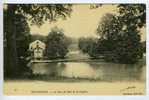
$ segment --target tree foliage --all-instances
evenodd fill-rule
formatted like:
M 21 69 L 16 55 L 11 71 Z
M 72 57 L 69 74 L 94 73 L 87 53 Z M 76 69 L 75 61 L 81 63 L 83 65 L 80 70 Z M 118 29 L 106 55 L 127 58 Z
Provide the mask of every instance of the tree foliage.
M 114 61 L 122 63 L 134 63 L 138 61 L 142 56 L 143 53 L 141 41 L 139 31 L 140 33 L 139 29 L 144 26 L 146 22 L 145 23 L 146 18 L 145 20 L 146 11 L 145 6 L 144 4 L 133 4 L 135 5 L 129 4 L 126 4 L 122 5 L 118 5 L 118 11 L 119 15 L 106 14 L 103 18 L 99 24 L 98 29 L 97 27 L 97 32 L 100 36 L 103 41 L 107 41 L 105 42 L 107 43 L 101 41 L 97 44 L 101 44 L 98 47 L 98 49 L 104 45 L 107 52 L 111 55 L 106 55 L 106 57 L 104 57 L 108 60 Z M 101 43 L 105 43 L 106 44 L 103 44 Z
M 5 59 L 7 56 L 7 59 L 5 61 L 5 69 L 6 67 L 9 69 L 9 73 L 7 69 L 7 72 L 5 72 L 11 74 L 8 76 L 12 77 L 16 77 L 19 74 L 21 74 L 21 72 L 17 70 L 20 66 L 18 65 L 19 61 L 19 57 L 20 53 L 18 53 L 18 49 L 20 52 L 20 50 L 17 45 L 24 46 L 29 43 L 27 41 L 25 42 L 18 42 L 19 38 L 20 40 L 20 36 L 22 36 L 21 38 L 27 38 L 26 37 L 26 32 L 27 34 L 29 30 L 28 28 L 27 21 L 31 21 L 31 23 L 36 25 L 38 26 L 42 25 L 45 21 L 50 21 L 48 22 L 55 21 L 60 17 L 64 19 L 69 16 L 70 16 L 71 9 L 71 5 L 67 4 L 66 5 L 56 4 L 50 4 L 52 5 L 44 4 L 7 4 L 7 8 L 5 9 L 4 10 L 4 30 L 5 42 L 6 46 L 4 52 L 5 50 Z M 24 50 L 26 51 L 26 49 L 23 49 L 21 53 L 25 51 Z M 18 25 L 16 24 L 19 23 L 21 23 Z M 23 20 L 24 20 L 23 22 L 21 21 Z
M 97 34 L 101 37 L 99 38 L 110 40 L 114 40 L 118 37 L 117 36 L 120 32 L 122 28 L 123 27 L 121 22 L 118 16 L 117 16 L 113 14 L 108 13 L 106 14 L 101 18 L 101 22 L 99 24 L 97 30 Z
M 133 27 L 137 28 L 141 28 L 146 25 L 146 5 L 144 4 L 120 4 L 119 6 L 118 4 L 118 8 L 119 16 L 123 19 L 123 23 L 125 23 L 128 27 L 129 28 Z
M 15 10 L 15 12 L 25 16 L 27 18 L 33 23 L 31 24 L 39 25 L 39 26 L 43 24 L 46 21 L 56 21 L 59 17 L 60 19 L 60 17 L 64 19 L 69 16 L 70 16 L 70 12 L 72 11 L 71 6 L 73 5 L 67 4 L 66 5 L 60 4 L 49 4 L 51 5 L 47 4 L 19 4 L 11 5 L 11 4 L 7 6 L 12 6 Z
M 28 51 L 27 53 L 28 47 L 28 45 L 30 41 L 30 30 L 27 22 L 25 17 L 19 14 L 14 14 L 15 18 L 13 22 L 9 22 L 14 24 L 10 27 L 8 24 L 10 23 L 7 21 L 11 21 L 13 20 L 9 20 L 9 16 L 7 15 L 7 11 L 4 11 L 4 38 L 5 42 L 4 53 L 5 60 L 4 64 L 5 68 L 4 66 L 5 75 L 8 76 L 13 73 L 12 70 L 16 72 L 20 72 L 20 73 L 24 72 L 28 70 L 26 66 L 27 62 L 26 60 L 25 62 L 25 57 L 29 56 L 28 55 Z M 8 54 L 11 53 L 13 52 L 11 52 L 12 48 L 8 49 L 9 47 L 10 46 L 14 46 L 15 48 L 14 47 L 15 52 L 12 53 L 18 53 L 16 55 L 16 57 L 12 56 L 10 58 L 14 61 L 17 61 L 17 64 L 21 66 L 18 67 L 16 66 L 14 67 L 10 67 L 9 63 L 10 64 L 14 63 L 12 62 L 11 62 L 9 58 L 7 57 L 11 55 Z M 8 34 L 10 30 L 8 29 L 12 28 L 15 29 L 15 36 L 13 33 L 13 37 L 9 37 L 9 34 Z M 15 39 L 15 44 L 11 42 L 11 44 L 8 43 L 12 40 L 9 40 L 9 38 L 13 40 Z M 13 75 L 15 75 L 14 73 Z M 12 58 L 13 57 L 15 58 Z
M 85 38 L 83 37 L 79 39 L 78 46 L 80 50 L 84 53 L 86 53 L 90 55 L 92 57 L 96 57 L 97 53 L 96 45 L 97 43 L 97 39 L 95 38 Z
M 67 40 L 67 38 L 64 34 L 62 30 L 57 28 L 58 27 L 56 27 L 52 29 L 47 38 L 46 46 L 47 44 L 46 51 L 47 55 L 49 59 L 51 59 L 64 58 L 68 51 L 68 48 L 69 44 Z

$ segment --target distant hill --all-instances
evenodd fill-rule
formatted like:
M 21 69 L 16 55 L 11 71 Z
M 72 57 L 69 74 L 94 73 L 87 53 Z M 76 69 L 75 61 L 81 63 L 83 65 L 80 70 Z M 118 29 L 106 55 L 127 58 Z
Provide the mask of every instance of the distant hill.
M 46 42 L 47 38 L 48 37 L 41 35 L 36 35 L 38 34 L 34 35 L 31 35 L 31 42 L 36 41 L 34 40 L 39 40 L 43 42 Z

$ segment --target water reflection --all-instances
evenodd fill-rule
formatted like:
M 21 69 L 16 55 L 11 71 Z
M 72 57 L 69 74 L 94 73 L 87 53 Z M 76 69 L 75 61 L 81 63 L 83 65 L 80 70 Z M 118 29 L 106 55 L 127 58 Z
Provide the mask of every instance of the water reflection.
M 146 73 L 145 64 L 141 62 L 140 62 L 136 64 L 119 64 L 103 62 L 87 62 L 89 63 L 83 62 L 68 62 L 62 63 L 64 62 L 61 62 L 57 63 L 36 63 L 32 64 L 31 69 L 32 69 L 34 74 L 44 74 L 52 76 L 56 76 L 72 78 L 80 78 L 97 79 L 107 81 L 120 81 L 129 80 L 127 81 L 134 80 L 145 80 L 145 71 Z

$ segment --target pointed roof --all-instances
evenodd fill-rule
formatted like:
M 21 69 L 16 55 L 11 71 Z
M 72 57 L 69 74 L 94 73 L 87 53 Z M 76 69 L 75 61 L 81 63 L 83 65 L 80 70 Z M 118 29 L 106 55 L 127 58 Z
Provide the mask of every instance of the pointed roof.
M 45 43 L 39 40 L 36 40 L 32 42 L 32 44 L 31 42 L 29 46 L 29 50 L 33 50 L 33 49 L 37 48 L 37 46 L 40 48 L 45 49 L 46 46 Z

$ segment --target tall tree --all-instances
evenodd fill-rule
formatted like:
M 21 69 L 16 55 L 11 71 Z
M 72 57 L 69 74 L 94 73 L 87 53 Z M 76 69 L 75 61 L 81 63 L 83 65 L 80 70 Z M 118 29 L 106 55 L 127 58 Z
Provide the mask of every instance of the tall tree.
M 98 27 L 97 32 L 101 37 L 105 42 L 105 40 L 107 41 L 105 46 L 106 46 L 107 51 L 108 51 L 112 54 L 114 54 L 114 58 L 113 56 L 111 56 L 105 57 L 109 59 L 111 57 L 112 57 L 111 60 L 113 60 L 117 61 L 121 63 L 134 63 L 138 61 L 142 56 L 143 53 L 141 44 L 140 33 L 139 35 L 140 30 L 146 23 L 146 16 L 145 18 L 146 13 L 146 9 L 144 4 L 126 4 L 122 5 L 118 5 L 118 15 L 106 14 L 106 16 L 104 16 L 102 21 L 101 22 Z
M 123 32 L 121 32 L 121 36 L 120 37 L 121 41 L 119 42 L 118 47 L 123 48 L 122 50 L 119 50 L 119 48 L 117 48 L 116 52 L 122 52 L 118 54 L 118 60 L 125 63 L 132 63 L 137 62 L 141 57 L 142 59 L 143 53 L 143 48 L 141 42 L 140 29 L 144 26 L 146 25 L 146 5 L 144 4 L 129 4 L 123 5 L 125 4 L 120 4 L 119 6 L 118 4 L 119 16 L 119 17 L 122 23 L 123 27 Z
M 15 69 L 20 66 L 17 65 L 18 61 L 18 56 L 16 42 L 17 35 L 16 34 L 17 32 L 16 27 L 16 14 L 23 16 L 27 19 L 25 20 L 30 20 L 32 23 L 33 24 L 40 26 L 41 25 L 46 21 L 52 22 L 50 21 L 56 21 L 59 17 L 66 18 L 68 16 L 70 16 L 71 9 L 71 5 L 52 4 L 51 5 L 45 4 L 8 4 L 7 7 L 6 11 L 4 11 L 4 19 L 7 19 L 5 20 L 4 21 L 4 25 L 8 26 L 6 27 L 4 27 L 4 31 L 6 43 L 6 50 L 4 51 L 8 51 L 5 57 L 7 57 L 7 66 L 9 67 L 10 71 L 5 73 L 9 73 L 11 77 L 12 76 L 14 75 L 16 76 L 19 72 L 15 70 Z
M 48 58 L 51 59 L 64 58 L 68 51 L 68 47 L 69 43 L 66 42 L 69 42 L 61 29 L 59 29 L 56 27 L 54 27 L 49 34 L 47 38 L 47 44 L 46 42 L 47 46 L 46 50 Z

